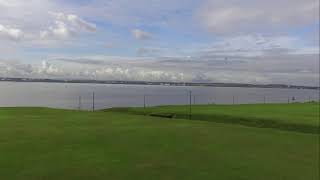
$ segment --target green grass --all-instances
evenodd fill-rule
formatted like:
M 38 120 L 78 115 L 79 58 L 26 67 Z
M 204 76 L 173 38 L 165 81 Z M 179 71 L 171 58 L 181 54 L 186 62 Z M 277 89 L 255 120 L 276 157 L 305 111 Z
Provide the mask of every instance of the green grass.
M 309 133 L 319 133 L 319 103 L 296 103 L 292 104 L 258 104 L 236 105 L 193 105 L 192 108 L 191 119 L 196 120 L 201 120 L 225 123 L 239 124 L 248 126 L 272 128 L 294 131 Z M 127 112 L 135 114 L 142 114 L 146 113 L 147 115 L 163 117 L 176 118 L 189 119 L 189 106 L 160 106 L 156 107 L 152 107 L 144 109 L 142 108 L 111 109 L 111 111 L 118 111 Z
M 176 179 L 193 180 L 197 179 L 240 180 L 319 180 L 319 135 L 263 128 L 248 127 L 234 124 L 227 124 L 204 121 L 176 120 L 156 117 L 136 115 L 118 112 L 85 112 L 39 108 L 0 108 L 0 179 L 7 180 L 101 180 L 107 179 L 118 180 L 126 179 L 135 180 L 172 180 Z M 305 116 L 295 111 L 295 116 Z M 293 120 L 298 122 L 299 118 L 292 116 Z M 310 121 L 317 122 L 311 118 Z

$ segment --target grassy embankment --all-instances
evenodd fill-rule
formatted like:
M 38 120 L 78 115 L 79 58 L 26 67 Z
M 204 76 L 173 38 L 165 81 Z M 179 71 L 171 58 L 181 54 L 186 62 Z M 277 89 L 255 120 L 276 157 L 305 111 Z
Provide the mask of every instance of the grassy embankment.
M 167 118 L 186 119 L 199 120 L 223 123 L 241 124 L 241 125 L 267 128 L 271 128 L 308 133 L 319 133 L 319 103 L 296 103 L 292 104 L 254 104 L 232 105 L 191 105 L 191 117 L 190 114 L 190 106 L 162 106 L 146 108 L 116 108 L 107 110 L 130 113 L 131 114 L 136 114 L 154 116 Z
M 235 124 L 208 122 L 210 121 L 223 121 L 214 118 L 224 118 L 219 113 L 223 112 L 233 117 L 239 117 L 248 116 L 266 120 L 270 119 L 290 123 L 317 126 L 318 115 L 314 104 L 304 104 L 304 108 L 299 108 L 294 105 L 277 105 L 278 107 L 271 111 L 272 107 L 260 109 L 262 105 L 250 106 L 250 111 L 246 110 L 248 106 L 201 106 L 193 107 L 193 118 L 196 119 L 197 115 L 206 114 L 206 121 L 175 120 L 158 117 L 144 116 L 110 110 L 106 112 L 85 112 L 39 108 L 0 108 L 0 179 L 9 180 L 38 180 L 42 179 L 51 180 L 57 179 L 61 180 L 86 179 L 94 180 L 107 179 L 137 179 L 142 180 L 157 179 L 161 180 L 178 179 L 214 179 L 225 180 L 229 179 L 276 180 L 319 180 L 319 134 L 280 130 L 275 128 L 261 128 L 251 127 Z M 158 107 L 147 109 L 147 113 L 185 113 L 186 107 Z M 134 108 L 129 110 L 136 113 L 142 109 Z

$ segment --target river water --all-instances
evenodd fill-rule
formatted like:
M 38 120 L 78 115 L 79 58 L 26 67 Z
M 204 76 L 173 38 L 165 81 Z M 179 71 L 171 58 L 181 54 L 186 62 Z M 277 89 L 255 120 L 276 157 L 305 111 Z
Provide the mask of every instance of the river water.
M 312 100 L 319 100 L 319 90 L 293 89 L 261 88 L 216 87 L 187 87 L 167 86 L 123 85 L 95 84 L 78 84 L 54 83 L 0 82 L 0 107 L 15 107 L 19 106 L 44 107 L 76 109 L 80 108 L 88 110 L 92 109 L 93 103 L 93 91 L 95 95 L 95 109 L 100 109 L 113 107 L 144 106 L 169 105 L 189 104 L 191 99 L 192 104 L 210 104 L 208 103 L 222 104 L 272 103 L 304 102 Z M 190 91 L 192 92 L 190 99 Z

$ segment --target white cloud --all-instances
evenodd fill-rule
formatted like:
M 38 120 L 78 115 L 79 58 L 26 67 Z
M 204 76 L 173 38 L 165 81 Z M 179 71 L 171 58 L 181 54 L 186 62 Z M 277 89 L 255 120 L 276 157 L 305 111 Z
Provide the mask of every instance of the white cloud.
M 60 12 L 49 12 L 50 15 L 54 17 L 54 25 L 51 26 L 46 30 L 40 32 L 40 37 L 43 39 L 48 39 L 52 38 L 65 39 L 72 36 L 77 34 L 83 31 L 84 32 L 95 32 L 96 30 L 96 25 L 92 23 L 88 22 L 73 14 L 67 14 Z
M 134 80 L 138 81 L 142 80 L 151 81 L 183 81 L 184 77 L 183 73 L 173 71 L 163 70 L 159 70 L 134 66 L 132 67 L 125 67 L 123 63 L 121 66 L 121 64 L 109 66 L 108 65 L 78 64 L 73 62 L 62 65 L 49 63 L 48 61 L 44 61 L 40 64 L 26 64 L 18 62 L 8 61 L 0 61 L 0 77 L 20 77 L 43 78 L 60 78 L 83 79 L 110 80 Z
M 43 75 L 65 75 L 62 70 L 54 66 L 48 62 L 46 61 L 42 61 L 42 65 L 36 68 L 35 69 L 36 72 Z
M 0 6 L 7 7 L 14 7 L 18 5 L 18 1 L 12 0 L 0 0 Z
M 17 28 L 13 28 L 5 26 L 1 24 L 0 25 L 0 38 L 1 38 L 17 41 L 21 40 L 23 38 L 23 34 L 22 30 L 21 30 Z
M 111 67 L 106 67 L 104 68 L 99 68 L 91 73 L 92 76 L 98 79 L 102 79 L 121 80 L 133 80 L 140 81 L 138 80 L 153 81 L 183 81 L 183 73 L 170 72 L 170 71 L 155 70 L 142 68 L 134 68 L 136 67 L 131 68 Z
M 30 0 L 26 1 L 22 0 L 0 0 L 0 23 L 1 25 L 0 38 L 4 39 L 19 40 L 25 40 L 21 44 L 31 46 L 36 46 L 46 44 L 53 44 L 57 40 L 65 39 L 84 32 L 96 32 L 96 25 L 85 20 L 78 15 L 77 8 L 72 7 L 67 5 L 61 1 L 43 0 Z M 62 13 L 64 12 L 74 12 L 72 13 Z
M 52 10 L 60 9 L 60 11 L 64 11 L 66 9 L 62 6 L 60 6 L 50 0 L 27 0 L 29 1 L 21 0 L 0 0 L 0 23 L 8 25 L 17 25 L 22 28 L 26 31 L 32 31 L 39 30 L 41 26 L 45 25 L 49 18 L 48 11 Z
M 71 14 L 72 15 L 68 15 L 68 20 L 74 24 L 76 26 L 80 27 L 80 28 L 85 30 L 88 31 L 95 32 L 96 30 L 96 25 L 92 23 L 90 23 L 82 19 L 75 15 Z
M 319 1 L 315 0 L 272 0 L 268 1 L 260 0 L 232 0 L 228 1 L 214 0 L 209 0 L 197 11 L 197 16 L 205 27 L 212 32 L 221 34 L 236 33 L 261 32 L 269 32 L 279 28 L 298 27 L 305 25 L 316 23 L 319 19 L 318 15 L 319 9 Z
M 49 14 L 56 18 L 56 20 L 64 22 L 68 22 L 71 25 L 78 28 L 83 30 L 86 31 L 91 32 L 95 32 L 96 30 L 96 25 L 92 23 L 86 21 L 74 14 L 67 14 L 60 12 L 49 12 Z
M 61 21 L 55 21 L 55 25 L 48 28 L 50 29 L 43 31 L 40 32 L 40 37 L 43 39 L 50 38 L 54 38 L 65 39 L 69 37 L 73 34 L 75 34 L 75 32 L 71 29 L 69 29 L 65 23 Z
M 152 34 L 141 30 L 139 29 L 133 29 L 131 32 L 134 38 L 140 40 L 145 40 L 150 39 L 152 38 Z

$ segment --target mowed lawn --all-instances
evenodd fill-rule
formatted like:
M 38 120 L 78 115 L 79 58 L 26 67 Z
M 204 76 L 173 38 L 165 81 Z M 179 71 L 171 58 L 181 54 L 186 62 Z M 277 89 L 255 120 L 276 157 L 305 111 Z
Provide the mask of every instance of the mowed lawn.
M 242 125 L 218 123 L 205 121 L 180 120 L 130 114 L 123 112 L 85 112 L 39 108 L 0 108 L 0 180 L 11 180 L 103 180 L 107 179 L 118 180 L 125 179 L 136 180 L 189 180 L 210 180 L 214 179 L 225 180 L 319 180 L 319 134 L 305 133 L 267 128 L 246 127 Z M 305 117 L 293 110 L 292 121 L 299 121 L 296 116 Z M 317 122 L 312 117 L 311 121 Z

